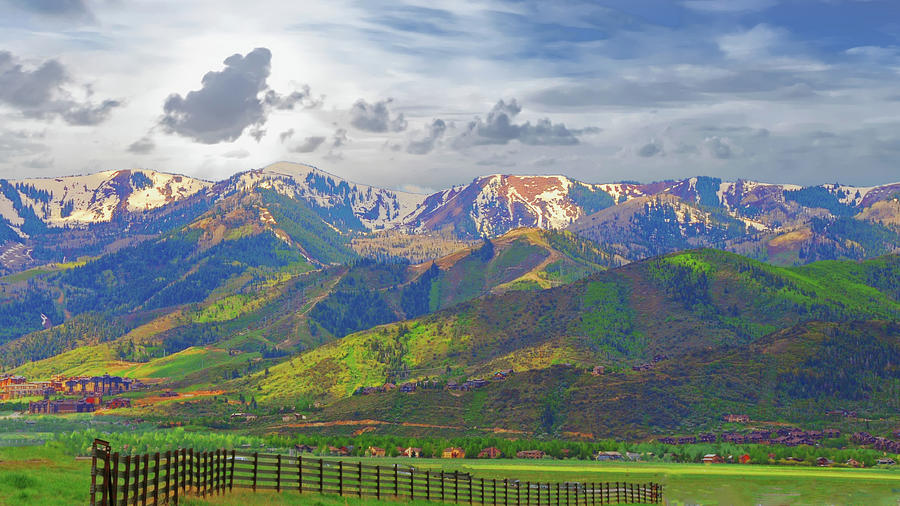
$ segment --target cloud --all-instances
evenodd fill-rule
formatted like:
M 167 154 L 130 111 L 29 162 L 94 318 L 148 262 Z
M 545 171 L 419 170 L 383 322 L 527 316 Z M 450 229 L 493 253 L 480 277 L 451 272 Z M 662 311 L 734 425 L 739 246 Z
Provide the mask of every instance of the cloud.
M 11 0 L 10 3 L 23 10 L 43 16 L 63 18 L 70 20 L 74 19 L 92 21 L 94 16 L 84 0 Z
M 287 130 L 280 133 L 279 135 L 279 139 L 281 143 L 283 143 L 288 140 L 291 139 L 295 132 L 296 131 L 292 128 Z
M 410 140 L 406 147 L 406 151 L 411 154 L 423 155 L 431 152 L 434 148 L 437 141 L 444 136 L 447 129 L 447 125 L 442 119 L 436 119 L 427 127 L 425 136 L 418 139 Z
M 296 107 L 304 109 L 312 109 L 320 107 L 324 102 L 324 95 L 317 98 L 312 97 L 309 85 L 303 85 L 299 91 L 295 91 L 285 96 L 279 94 L 273 90 L 267 91 L 265 97 L 265 103 L 270 106 L 280 110 L 292 110 Z
M 234 141 L 247 131 L 258 143 L 267 132 L 261 127 L 266 123 L 270 110 L 291 110 L 297 108 L 310 109 L 322 105 L 322 98 L 313 98 L 308 86 L 304 85 L 301 90 L 283 96 L 268 87 L 267 80 L 270 74 L 272 52 L 268 49 L 260 46 L 245 55 L 235 54 L 224 59 L 224 70 L 207 72 L 201 80 L 202 88 L 188 92 L 184 97 L 176 93 L 169 96 L 164 103 L 164 115 L 159 122 L 166 131 L 190 138 L 200 143 L 211 144 Z
M 764 24 L 759 24 L 750 29 L 739 32 L 721 36 L 718 40 L 719 49 L 730 59 L 743 60 L 769 56 L 773 48 L 780 43 L 783 38 L 782 32 Z
M 351 108 L 350 113 L 350 122 L 352 126 L 360 130 L 379 133 L 386 132 L 397 132 L 405 130 L 407 126 L 407 122 L 402 113 L 397 115 L 392 118 L 388 105 L 393 100 L 389 98 L 369 105 L 364 99 L 360 99 L 355 102 Z
M 127 149 L 129 152 L 137 154 L 144 154 L 152 152 L 155 148 L 155 144 L 153 140 L 148 136 L 144 136 L 130 144 Z
M 647 158 L 652 157 L 658 154 L 662 153 L 663 149 L 662 143 L 654 139 L 648 143 L 642 146 L 637 150 L 637 154 L 642 157 Z
M 225 70 L 207 72 L 202 79 L 202 87 L 198 90 L 190 91 L 183 97 L 179 94 L 171 94 L 164 103 L 164 115 L 160 122 L 167 131 L 191 138 L 199 142 L 209 144 L 235 140 L 241 136 L 246 128 L 255 125 L 262 125 L 266 120 L 265 104 L 257 96 L 267 88 L 266 81 L 270 72 L 271 52 L 266 48 L 256 48 L 245 55 L 235 54 L 224 60 Z
M 757 11 L 765 10 L 778 4 L 778 0 L 686 0 L 681 3 L 688 9 L 713 13 L 733 13 Z
M 338 128 L 334 133 L 333 137 L 332 148 L 338 148 L 344 146 L 349 140 L 347 134 L 347 130 L 343 128 Z
M 322 136 L 311 136 L 305 138 L 302 142 L 292 147 L 291 150 L 292 152 L 301 153 L 309 153 L 314 151 L 321 145 L 326 141 L 326 137 Z
M 250 152 L 244 149 L 240 149 L 236 150 L 228 151 L 222 155 L 227 158 L 238 159 L 242 159 L 246 158 L 250 156 Z
M 121 105 L 120 101 L 110 99 L 102 101 L 100 105 L 74 100 L 66 88 L 71 82 L 71 78 L 65 67 L 58 61 L 51 58 L 32 70 L 25 69 L 10 52 L 0 50 L 0 102 L 8 105 L 21 112 L 25 117 L 40 119 L 52 119 L 58 116 L 71 125 L 95 125 L 105 121 L 113 110 Z
M 54 159 L 48 155 L 45 154 L 25 161 L 24 164 L 25 167 L 33 169 L 44 169 L 52 167 L 54 164 Z
M 711 136 L 704 139 L 703 143 L 707 153 L 713 157 L 719 159 L 729 159 L 736 155 L 735 149 L 731 141 L 728 137 Z
M 0 161 L 7 161 L 13 158 L 23 156 L 32 156 L 47 152 L 49 147 L 38 141 L 44 139 L 44 134 L 22 130 L 11 130 L 0 127 Z
M 573 145 L 579 142 L 576 136 L 561 123 L 554 124 L 548 118 L 540 119 L 533 126 L 529 121 L 522 124 L 514 124 L 514 119 L 521 111 L 521 107 L 516 100 L 512 99 L 508 103 L 503 100 L 498 101 L 487 115 L 485 119 L 477 118 L 469 123 L 465 132 L 454 140 L 454 146 L 459 147 L 464 147 L 472 145 L 505 144 L 513 140 L 530 145 Z

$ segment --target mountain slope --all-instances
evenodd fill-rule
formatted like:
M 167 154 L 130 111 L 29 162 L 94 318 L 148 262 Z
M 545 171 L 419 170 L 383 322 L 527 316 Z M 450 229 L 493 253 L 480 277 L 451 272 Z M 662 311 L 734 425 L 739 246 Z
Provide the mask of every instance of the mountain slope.
M 743 347 L 769 333 L 806 321 L 869 318 L 900 319 L 899 295 L 891 281 L 896 279 L 900 257 L 892 256 L 858 264 L 854 262 L 830 262 L 789 269 L 770 266 L 732 254 L 708 249 L 671 255 L 592 275 L 572 284 L 537 292 L 513 292 L 468 302 L 423 318 L 356 333 L 272 368 L 268 376 L 254 378 L 250 384 L 262 390 L 261 399 L 276 403 L 299 399 L 341 399 L 361 386 L 378 385 L 393 378 L 459 375 L 482 375 L 501 368 L 544 369 L 555 363 L 568 362 L 584 367 L 603 363 L 613 368 L 626 368 L 660 354 L 673 358 L 711 350 Z

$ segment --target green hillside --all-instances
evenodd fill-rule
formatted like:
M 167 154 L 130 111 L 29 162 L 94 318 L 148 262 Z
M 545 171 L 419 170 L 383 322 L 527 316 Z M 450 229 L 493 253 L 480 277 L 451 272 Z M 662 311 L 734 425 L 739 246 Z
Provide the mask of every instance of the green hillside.
M 256 389 L 258 398 L 271 404 L 314 399 L 333 401 L 346 397 L 360 386 L 381 385 L 384 381 L 433 377 L 443 381 L 484 375 L 503 368 L 540 371 L 565 362 L 581 368 L 602 364 L 614 371 L 630 371 L 631 366 L 649 361 L 655 355 L 666 354 L 673 363 L 690 356 L 739 350 L 776 331 L 812 320 L 900 319 L 896 288 L 889 281 L 900 260 L 895 255 L 862 263 L 840 262 L 797 268 L 774 267 L 728 253 L 711 250 L 699 250 L 675 254 L 596 274 L 572 284 L 541 291 L 511 292 L 468 302 L 412 321 L 388 325 L 353 334 L 271 368 L 270 373 L 242 380 L 235 387 Z

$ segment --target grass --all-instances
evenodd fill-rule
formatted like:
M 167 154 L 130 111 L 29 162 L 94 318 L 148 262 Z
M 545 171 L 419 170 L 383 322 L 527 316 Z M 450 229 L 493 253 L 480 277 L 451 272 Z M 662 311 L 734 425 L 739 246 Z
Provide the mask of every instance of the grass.
M 0 448 L 0 504 L 9 505 L 27 505 L 64 506 L 87 503 L 90 484 L 90 461 L 77 461 L 71 456 L 63 454 L 61 450 L 52 446 L 42 447 L 16 447 Z

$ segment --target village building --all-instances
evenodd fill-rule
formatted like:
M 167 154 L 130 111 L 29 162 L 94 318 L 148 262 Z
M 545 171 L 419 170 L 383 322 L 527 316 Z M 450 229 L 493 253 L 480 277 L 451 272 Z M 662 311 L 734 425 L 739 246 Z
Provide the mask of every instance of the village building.
M 879 465 L 887 465 L 891 466 L 896 464 L 895 460 L 891 458 L 887 457 L 883 458 L 880 458 L 875 462 Z
M 727 414 L 722 417 L 725 422 L 736 423 L 749 423 L 750 419 L 749 415 L 741 414 Z
M 516 453 L 516 458 L 525 459 L 540 459 L 545 456 L 545 452 L 538 450 L 524 450 Z
M 108 402 L 106 406 L 108 409 L 112 409 L 127 408 L 131 407 L 131 400 L 127 398 L 123 398 L 115 398 Z
M 600 365 L 593 367 L 591 374 L 594 376 L 599 376 L 605 374 L 605 367 Z
M 502 457 L 502 452 L 498 448 L 494 447 L 488 447 L 480 451 L 477 458 L 483 458 L 494 459 Z
M 617 451 L 598 451 L 595 455 L 595 460 L 600 461 L 614 461 L 623 460 L 623 457 L 621 453 Z
M 848 460 L 847 459 L 846 464 L 847 466 L 855 468 L 863 468 L 864 464 L 852 458 Z
M 407 448 L 399 447 L 397 448 L 399 456 L 403 457 L 412 458 L 420 458 L 422 453 L 422 448 L 408 447 Z
M 465 452 L 462 448 L 456 447 L 451 447 L 443 450 L 442 454 L 442 458 L 447 459 L 460 459 L 465 458 Z
M 816 466 L 823 467 L 829 467 L 833 465 L 834 461 L 825 457 L 820 457 L 816 459 Z
M 725 462 L 724 458 L 716 454 L 705 454 L 701 461 L 705 464 L 724 464 Z
M 738 461 L 742 464 L 746 464 L 750 463 L 751 459 L 751 458 L 748 454 L 744 454 L 739 457 Z
M 315 453 L 316 449 L 316 448 L 313 447 L 305 444 L 297 444 L 293 447 L 297 453 Z
M 367 455 L 374 457 L 386 457 L 386 450 L 383 448 L 371 446 L 367 450 Z
M 332 446 L 328 446 L 329 455 L 334 456 L 350 456 L 352 449 L 345 446 L 337 447 Z
M 98 398 L 86 398 L 84 399 L 65 399 L 51 400 L 47 399 L 39 401 L 30 402 L 28 412 L 31 414 L 61 414 L 94 412 L 99 404 Z

